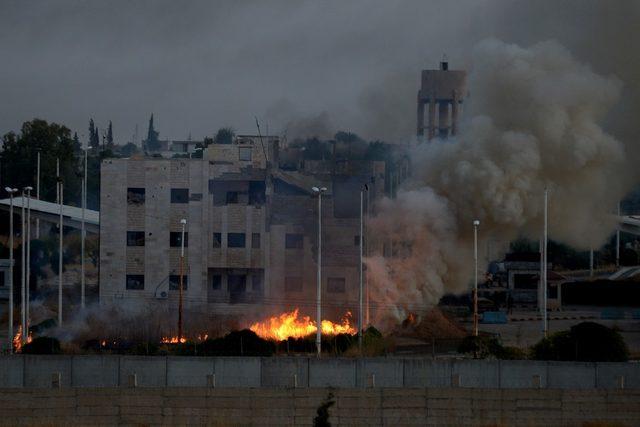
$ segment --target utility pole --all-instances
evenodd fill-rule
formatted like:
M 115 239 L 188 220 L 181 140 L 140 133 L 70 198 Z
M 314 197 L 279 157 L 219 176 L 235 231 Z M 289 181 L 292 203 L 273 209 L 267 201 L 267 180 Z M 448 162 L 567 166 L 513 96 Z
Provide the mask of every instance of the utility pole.
M 478 227 L 480 223 L 478 219 L 473 221 L 474 231 L 474 279 L 475 277 L 474 284 L 473 304 L 474 308 L 473 318 L 474 326 L 474 336 L 478 338 L 478 241 L 477 237 Z
M 365 273 L 365 288 L 366 310 L 365 325 L 370 325 L 370 305 L 369 301 L 370 297 L 369 282 L 369 275 Z M 366 212 L 365 217 L 368 222 L 370 209 L 369 205 L 370 201 L 369 192 L 368 190 L 366 193 Z M 366 238 L 364 242 L 365 246 L 365 255 L 368 256 L 369 254 L 369 242 Z
M 179 300 L 178 323 L 178 342 L 181 342 L 183 334 L 183 285 L 184 263 L 185 232 L 186 221 L 183 217 L 180 222 L 182 227 L 181 236 L 181 247 L 179 279 Z
M 23 188 L 21 195 L 21 313 L 22 341 L 26 341 L 27 336 L 26 331 L 26 279 L 25 275 L 26 269 L 26 237 L 25 228 L 25 189 Z
M 37 154 L 37 162 L 36 183 L 36 199 L 40 201 L 40 153 L 41 155 L 40 149 L 38 149 Z M 36 239 L 40 239 L 40 222 L 38 217 L 36 220 Z
M 548 191 L 545 187 L 544 194 L 544 221 L 543 244 L 543 275 L 542 279 L 543 289 L 543 329 L 544 337 L 547 337 L 548 331 L 547 302 L 547 259 L 548 237 Z
M 321 303 L 322 293 L 321 268 L 322 242 L 322 193 L 328 190 L 324 187 L 312 187 L 312 189 L 318 196 L 318 243 L 317 266 L 317 290 L 316 307 L 317 311 L 316 320 L 317 324 L 316 339 L 317 357 L 321 357 L 321 345 L 322 323 Z
M 87 148 L 84 148 L 84 168 L 82 188 L 82 203 L 81 226 L 81 257 L 80 255 L 81 263 L 81 309 L 84 310 L 85 306 L 85 242 L 86 236 L 85 215 L 87 200 Z
M 58 175 L 58 185 L 59 207 L 59 246 L 58 269 L 59 269 L 58 276 L 59 281 L 58 286 L 58 327 L 62 327 L 62 315 L 63 271 L 63 199 L 63 184 L 62 179 Z
M 620 233 L 619 224 L 618 227 L 616 231 L 616 253 L 615 257 L 616 263 L 616 267 L 619 268 L 620 266 Z M 618 218 L 620 217 L 621 213 L 620 206 L 620 202 L 618 202 L 617 207 L 617 212 Z
M 359 245 L 359 302 L 358 325 L 358 341 L 360 354 L 362 357 L 363 323 L 363 284 L 363 254 L 364 236 L 363 232 L 364 210 L 364 193 L 368 188 L 365 183 L 360 193 L 360 222 Z
M 9 252 L 9 258 L 10 262 L 9 271 L 9 309 L 8 332 L 9 352 L 13 354 L 13 326 L 14 304 L 14 289 L 13 285 L 14 269 L 14 260 L 13 256 L 14 246 L 14 237 L 13 214 L 13 205 L 14 195 L 18 190 L 14 188 L 6 187 L 5 190 L 10 196 L 10 217 Z
M 26 262 L 24 272 L 25 270 L 25 325 L 23 329 L 23 336 L 25 340 L 28 338 L 28 333 L 30 313 L 30 241 L 30 230 L 31 226 L 30 209 L 30 205 L 31 191 L 34 189 L 30 186 L 28 186 L 24 189 L 27 195 L 26 233 Z

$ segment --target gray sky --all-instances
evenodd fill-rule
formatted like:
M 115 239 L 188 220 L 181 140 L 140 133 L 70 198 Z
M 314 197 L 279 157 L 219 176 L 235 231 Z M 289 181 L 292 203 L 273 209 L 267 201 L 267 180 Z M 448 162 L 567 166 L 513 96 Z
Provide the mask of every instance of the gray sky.
M 314 131 L 352 130 L 367 137 L 401 140 L 415 131 L 415 97 L 421 68 L 436 67 L 445 52 L 453 68 L 470 68 L 469 52 L 477 42 L 489 36 L 525 45 L 553 38 L 566 45 L 580 60 L 590 63 L 599 73 L 615 73 L 627 86 L 622 106 L 611 120 L 611 127 L 625 137 L 637 137 L 637 128 L 630 125 L 638 113 L 640 62 L 637 48 L 640 2 L 599 0 L 541 1 L 503 0 L 416 1 L 361 0 L 339 1 L 158 1 L 0 1 L 0 83 L 0 133 L 19 129 L 22 122 L 37 117 L 65 124 L 80 135 L 86 135 L 90 116 L 103 128 L 112 119 L 116 140 L 120 143 L 130 140 L 138 123 L 140 137 L 146 133 L 148 117 L 153 111 L 161 138 L 186 138 L 190 131 L 197 140 L 223 126 L 231 126 L 241 132 L 255 132 L 254 115 L 269 124 L 270 131 L 309 127 Z

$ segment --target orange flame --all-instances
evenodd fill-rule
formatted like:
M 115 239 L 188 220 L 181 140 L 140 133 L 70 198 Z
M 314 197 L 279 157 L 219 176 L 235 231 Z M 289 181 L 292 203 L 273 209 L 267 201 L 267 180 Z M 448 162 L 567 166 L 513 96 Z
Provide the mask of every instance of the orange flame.
M 13 344 L 14 352 L 18 353 L 21 352 L 23 345 L 26 344 L 31 343 L 33 339 L 31 330 L 29 332 L 26 341 L 27 342 L 23 342 L 22 337 L 22 325 L 19 325 L 16 335 L 13 338 Z
M 311 320 L 310 316 L 304 316 L 298 317 L 299 309 L 295 308 L 293 311 L 283 313 L 277 316 L 274 316 L 261 322 L 256 322 L 248 328 L 264 339 L 272 339 L 280 341 L 290 338 L 302 338 L 317 332 L 316 322 Z M 322 320 L 322 333 L 328 335 L 335 335 L 343 333 L 355 334 L 356 330 L 350 324 L 351 313 L 347 312 L 341 323 L 335 323 L 328 320 Z
M 178 336 L 173 336 L 171 337 L 162 337 L 161 342 L 161 343 L 168 344 L 172 344 L 185 343 L 187 342 L 187 338 L 182 336 L 179 340 Z M 205 341 L 209 338 L 208 334 L 204 333 L 205 334 L 200 334 L 196 335 L 195 340 L 200 342 Z

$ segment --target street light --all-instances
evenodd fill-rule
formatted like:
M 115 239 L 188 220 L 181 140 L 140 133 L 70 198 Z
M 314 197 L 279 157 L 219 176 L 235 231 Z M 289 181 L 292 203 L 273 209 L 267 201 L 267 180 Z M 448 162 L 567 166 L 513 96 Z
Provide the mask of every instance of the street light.
M 322 330 L 321 307 L 322 287 L 321 276 L 321 263 L 322 241 L 322 207 L 321 203 L 322 197 L 322 193 L 327 191 L 327 188 L 323 187 L 314 187 L 311 188 L 313 192 L 318 194 L 318 243 L 317 266 L 317 307 L 317 314 L 316 319 L 317 325 L 316 340 L 317 356 L 320 357 L 321 353 L 321 334 Z
M 542 275 L 543 297 L 543 333 L 546 338 L 548 331 L 547 304 L 547 253 L 548 231 L 548 189 L 545 188 L 544 193 L 544 219 L 543 242 L 543 252 L 542 259 L 543 263 L 542 267 L 543 277 Z
M 23 217 L 21 222 L 23 227 L 21 231 L 22 243 L 22 264 L 21 268 L 22 274 L 22 337 L 23 341 L 26 341 L 28 334 L 29 298 L 29 253 L 30 227 L 29 223 L 30 219 L 30 193 L 33 189 L 31 186 L 23 187 L 22 196 L 22 211 Z M 27 196 L 27 215 L 24 219 L 24 212 L 25 192 Z M 25 231 L 25 224 L 26 226 L 26 234 Z
M 185 227 L 187 222 L 184 218 L 180 220 L 181 228 L 181 251 L 180 260 L 179 283 L 179 301 L 178 334 L 178 342 L 181 342 L 182 337 L 183 323 L 183 280 L 184 258 L 185 234 Z
M 358 340 L 360 353 L 362 356 L 363 324 L 363 298 L 364 294 L 363 289 L 363 278 L 364 274 L 363 265 L 363 256 L 364 234 L 364 193 L 368 191 L 368 186 L 366 183 L 362 188 L 360 194 L 360 226 L 359 249 L 359 307 L 358 330 Z
M 477 233 L 480 222 L 479 220 L 473 220 L 474 232 L 474 275 L 475 279 L 473 300 L 474 310 L 473 318 L 474 326 L 474 336 L 477 337 L 478 335 L 478 248 Z
M 14 303 L 13 274 L 14 263 L 13 256 L 14 243 L 13 239 L 14 235 L 13 218 L 13 201 L 14 195 L 19 190 L 15 188 L 5 187 L 5 191 L 10 195 L 10 220 L 9 255 L 9 312 L 8 333 L 9 349 L 10 353 L 13 353 L 13 319 Z

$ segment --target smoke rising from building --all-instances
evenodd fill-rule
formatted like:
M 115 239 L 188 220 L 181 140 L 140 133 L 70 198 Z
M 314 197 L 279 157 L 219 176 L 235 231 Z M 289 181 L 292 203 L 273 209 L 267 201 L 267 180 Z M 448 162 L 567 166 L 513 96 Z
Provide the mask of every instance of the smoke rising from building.
M 602 119 L 618 100 L 622 85 L 616 78 L 598 75 L 587 66 L 579 62 L 561 45 L 551 40 L 526 48 L 490 39 L 480 43 L 474 50 L 470 87 L 471 94 L 465 114 L 467 119 L 457 141 L 442 140 L 417 146 L 412 154 L 413 177 L 402 188 L 394 200 L 387 199 L 381 204 L 379 214 L 372 222 L 373 229 L 387 240 L 394 242 L 395 257 L 371 257 L 367 263 L 377 289 L 375 299 L 381 302 L 396 303 L 399 309 L 436 302 L 444 293 L 465 291 L 473 276 L 473 219 L 480 219 L 480 249 L 483 253 L 488 240 L 504 246 L 520 235 L 539 241 L 542 231 L 544 188 L 550 191 L 550 237 L 581 249 L 598 248 L 614 229 L 614 219 L 610 216 L 620 198 L 628 191 L 631 184 L 630 169 L 625 157 L 625 146 L 601 128 Z

